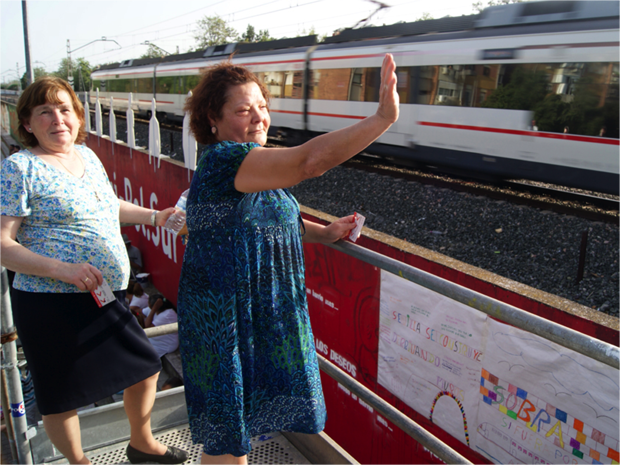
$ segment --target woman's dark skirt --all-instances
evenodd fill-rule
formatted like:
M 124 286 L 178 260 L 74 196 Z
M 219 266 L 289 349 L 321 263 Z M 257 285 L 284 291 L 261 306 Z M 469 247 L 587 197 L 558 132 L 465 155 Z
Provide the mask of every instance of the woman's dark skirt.
M 41 414 L 46 415 L 61 413 L 87 405 L 119 392 L 161 371 L 161 361 L 134 316 L 120 303 L 124 299 L 125 291 L 114 292 L 117 300 L 99 309 L 91 293 L 31 293 L 13 289 L 12 298 L 14 321 L 33 380 L 36 400 Z

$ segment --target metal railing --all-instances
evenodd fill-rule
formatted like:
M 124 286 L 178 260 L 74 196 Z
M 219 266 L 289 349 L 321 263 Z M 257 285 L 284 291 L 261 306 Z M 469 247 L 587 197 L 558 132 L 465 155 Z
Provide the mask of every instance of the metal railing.
M 329 246 L 339 251 L 408 280 L 444 296 L 461 303 L 518 328 L 537 335 L 617 369 L 620 369 L 620 349 L 614 346 L 520 309 L 421 270 L 350 242 L 340 241 Z
M 6 268 L 2 267 L 1 280 L 2 299 L 1 304 L 1 329 L 3 342 L 2 346 L 2 378 L 3 382 L 2 389 L 3 409 L 10 435 L 9 440 L 15 447 L 19 464 L 33 464 L 27 432 L 27 422 L 20 373 L 18 366 L 16 341 L 13 336 L 15 329 L 13 325 L 13 320 L 10 301 L 8 276 Z M 4 342 L 5 336 L 8 342 Z

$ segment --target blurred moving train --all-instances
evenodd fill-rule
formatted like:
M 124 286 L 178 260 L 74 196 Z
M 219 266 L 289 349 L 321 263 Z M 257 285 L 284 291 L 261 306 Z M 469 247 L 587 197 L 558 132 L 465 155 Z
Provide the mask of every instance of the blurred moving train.
M 449 172 L 492 178 L 523 178 L 618 195 L 619 185 L 619 2 L 604 1 L 540 1 L 490 7 L 475 15 L 345 30 L 318 43 L 315 36 L 258 43 L 240 43 L 209 47 L 205 50 L 155 59 L 137 59 L 104 66 L 92 73 L 93 89 L 89 98 L 94 102 L 96 89 L 104 108 L 112 96 L 115 110 L 125 110 L 131 91 L 134 110 L 150 116 L 152 98 L 156 99 L 157 117 L 181 121 L 186 94 L 197 84 L 201 70 L 221 60 L 230 59 L 253 70 L 271 93 L 271 134 L 279 134 L 292 144 L 309 137 L 342 128 L 375 112 L 382 59 L 388 51 L 396 58 L 401 111 L 399 121 L 366 152 L 409 163 L 428 165 Z

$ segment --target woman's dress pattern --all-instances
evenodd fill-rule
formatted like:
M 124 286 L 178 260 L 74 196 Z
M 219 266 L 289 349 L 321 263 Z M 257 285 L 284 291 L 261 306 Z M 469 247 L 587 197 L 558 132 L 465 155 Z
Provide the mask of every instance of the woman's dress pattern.
M 241 163 L 249 151 L 259 145 L 252 143 L 223 142 L 206 148 L 193 178 L 187 204 L 187 221 L 189 239 L 185 253 L 178 299 L 179 327 L 186 397 L 193 441 L 204 445 L 204 452 L 211 455 L 232 454 L 240 457 L 251 450 L 250 439 L 254 436 L 275 431 L 318 433 L 323 429 L 326 415 L 318 365 L 307 307 L 301 234 L 301 218 L 298 203 L 285 189 L 246 194 L 234 190 L 234 178 Z
M 126 248 L 120 233 L 119 209 L 120 204 L 102 164 L 95 153 L 86 146 L 75 145 L 85 164 L 84 176 L 78 178 L 44 161 L 25 148 L 2 162 L 2 174 L 0 181 L 2 196 L 1 215 L 24 217 L 16 236 L 19 243 L 34 253 L 71 263 L 89 263 L 101 271 L 113 291 L 127 289 L 129 274 L 129 262 Z M 17 273 L 12 287 L 29 292 L 45 292 L 82 293 L 77 286 L 51 278 Z

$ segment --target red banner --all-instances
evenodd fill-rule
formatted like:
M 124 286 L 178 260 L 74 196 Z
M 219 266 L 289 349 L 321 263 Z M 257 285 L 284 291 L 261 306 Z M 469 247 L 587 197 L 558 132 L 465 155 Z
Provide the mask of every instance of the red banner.
M 90 135 L 86 142 L 87 146 L 95 152 L 105 167 L 113 187 L 119 198 L 147 208 L 160 210 L 175 205 L 182 192 L 189 187 L 191 176 L 188 169 L 174 162 L 161 161 L 161 167 L 157 169 L 157 160 L 141 151 L 131 149 L 124 145 L 113 144 L 108 139 Z M 181 267 L 185 248 L 179 237 L 175 238 L 161 227 L 154 228 L 150 226 L 122 226 L 122 232 L 128 235 L 133 245 L 141 251 L 143 262 L 143 272 L 148 273 L 153 284 L 166 298 L 176 304 Z

